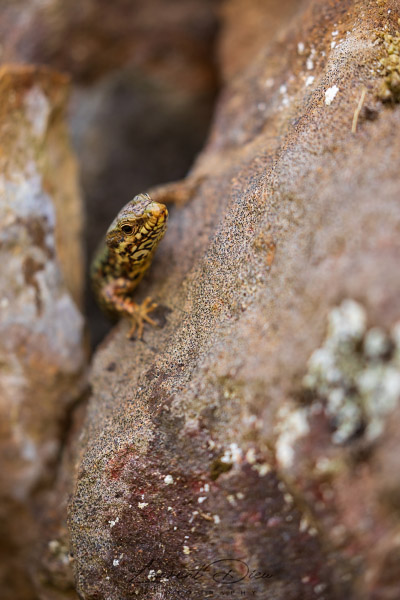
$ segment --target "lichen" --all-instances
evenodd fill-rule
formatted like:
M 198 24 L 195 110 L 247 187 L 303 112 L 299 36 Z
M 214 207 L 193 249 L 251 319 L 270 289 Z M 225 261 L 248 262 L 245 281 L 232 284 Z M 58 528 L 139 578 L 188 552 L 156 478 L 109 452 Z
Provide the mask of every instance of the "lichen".
M 306 408 L 297 408 L 292 410 L 285 406 L 280 409 L 278 416 L 278 426 L 277 424 L 278 437 L 276 443 L 276 456 L 279 463 L 282 467 L 287 468 L 291 467 L 295 458 L 295 453 L 294 446 L 297 439 L 304 436 L 309 432 L 308 417 Z
M 400 394 L 400 324 L 395 324 L 389 333 L 378 327 L 367 329 L 367 322 L 365 310 L 360 304 L 351 300 L 344 300 L 340 306 L 333 309 L 329 316 L 328 331 L 323 345 L 313 352 L 308 362 L 308 370 L 303 380 L 304 387 L 313 393 L 318 399 L 326 401 L 326 413 L 331 419 L 335 429 L 332 439 L 335 444 L 345 443 L 357 433 L 363 432 L 368 440 L 373 440 L 383 433 L 386 417 L 397 405 Z
M 381 32 L 377 35 L 382 39 L 384 54 L 379 60 L 380 68 L 383 78 L 381 85 L 378 92 L 378 96 L 382 101 L 389 102 L 400 102 L 400 31 L 393 34 L 385 32 Z
M 212 481 L 216 481 L 220 475 L 227 472 L 231 470 L 232 466 L 233 466 L 232 463 L 223 462 L 222 463 L 221 458 L 216 458 L 212 463 L 210 469 L 210 477 Z

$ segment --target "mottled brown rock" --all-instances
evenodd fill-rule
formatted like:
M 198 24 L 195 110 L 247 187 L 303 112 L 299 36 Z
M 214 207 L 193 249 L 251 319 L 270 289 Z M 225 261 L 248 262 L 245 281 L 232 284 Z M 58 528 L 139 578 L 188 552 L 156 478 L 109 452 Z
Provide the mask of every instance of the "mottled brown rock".
M 35 596 L 41 600 L 78 600 L 72 566 L 67 525 L 67 506 L 72 487 L 74 473 L 76 469 L 78 441 L 82 427 L 86 408 L 85 402 L 81 401 L 71 412 L 71 417 L 65 427 L 62 437 L 62 452 L 57 467 L 57 472 L 51 485 L 42 496 L 42 501 L 39 506 L 38 514 L 40 515 L 39 527 L 34 548 L 34 557 L 30 559 L 26 566 L 30 576 Z
M 34 597 L 28 577 L 29 564 L 34 555 L 33 546 L 37 537 L 37 518 L 41 495 L 50 485 L 59 456 L 65 422 L 72 405 L 78 398 L 84 386 L 85 356 L 83 334 L 83 319 L 78 306 L 82 299 L 83 263 L 80 238 L 82 219 L 75 161 L 69 147 L 64 114 L 67 95 L 67 82 L 65 77 L 51 71 L 29 67 L 5 66 L 0 69 L 0 232 L 1 269 L 0 274 L 0 460 L 0 585 L 2 598 L 23 600 Z
M 400 107 L 380 102 L 382 43 L 379 32 L 397 33 L 397 2 L 342 2 L 310 2 L 294 20 L 291 29 L 269 40 L 259 37 L 259 51 L 251 50 L 248 65 L 230 65 L 226 72 L 235 74 L 223 91 L 209 142 L 193 172 L 206 176 L 189 205 L 175 211 L 151 273 L 138 296 L 150 294 L 159 303 L 165 326 L 146 330 L 143 341 L 126 340 L 129 324 L 122 322 L 97 352 L 93 368 L 93 392 L 82 440 L 83 455 L 70 508 L 70 529 L 78 591 L 84 599 L 176 598 L 225 597 L 227 589 L 272 599 L 393 599 L 399 596 L 398 542 L 399 368 L 395 354 L 399 306 L 400 213 L 399 209 Z M 237 562 L 204 567 L 222 559 L 245 560 L 254 576 L 228 586 L 234 574 L 240 579 L 244 567 Z M 236 41 L 250 35 L 239 27 L 237 32 L 224 47 L 225 56 L 235 52 Z M 363 90 L 367 89 L 354 134 L 352 121 Z M 329 323 L 336 323 L 340 344 L 333 335 Z M 352 333 L 361 313 L 362 328 Z

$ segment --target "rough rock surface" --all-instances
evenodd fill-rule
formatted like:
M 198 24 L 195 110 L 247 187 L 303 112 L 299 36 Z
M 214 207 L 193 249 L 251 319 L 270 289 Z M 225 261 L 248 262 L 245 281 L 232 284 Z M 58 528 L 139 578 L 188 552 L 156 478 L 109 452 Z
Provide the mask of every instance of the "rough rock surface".
M 160 329 L 146 329 L 143 341 L 127 341 L 128 324 L 122 321 L 96 354 L 92 375 L 93 392 L 82 442 L 84 451 L 70 508 L 70 527 L 78 589 L 84 600 L 143 598 L 225 597 L 227 589 L 274 599 L 397 598 L 400 584 L 398 499 L 399 397 L 396 321 L 400 318 L 398 265 L 400 257 L 399 164 L 400 106 L 378 99 L 383 76 L 380 61 L 386 51 L 381 32 L 395 33 L 399 16 L 395 1 L 306 3 L 288 31 L 280 30 L 271 42 L 260 35 L 246 67 L 231 65 L 209 142 L 193 171 L 206 177 L 190 204 L 172 214 L 169 229 L 150 274 L 139 295 L 151 294 L 160 305 Z M 222 49 L 232 63 L 243 58 L 227 21 Z M 246 561 L 251 573 L 242 580 L 244 565 L 235 561 L 204 567 L 222 558 Z M 383 406 L 375 411 L 375 400 L 382 390 Z M 353 360 L 355 372 L 345 370 Z
M 2 267 L 0 273 L 0 536 L 0 580 L 1 598 L 22 600 L 33 597 L 27 573 L 33 545 L 37 537 L 37 520 L 42 494 L 52 482 L 59 457 L 64 429 L 69 410 L 82 392 L 86 359 L 84 350 L 83 319 L 79 307 L 82 301 L 83 265 L 80 239 L 82 219 L 75 161 L 69 147 L 64 114 L 67 95 L 67 83 L 65 77 L 51 71 L 29 67 L 7 66 L 0 69 L 0 251 Z

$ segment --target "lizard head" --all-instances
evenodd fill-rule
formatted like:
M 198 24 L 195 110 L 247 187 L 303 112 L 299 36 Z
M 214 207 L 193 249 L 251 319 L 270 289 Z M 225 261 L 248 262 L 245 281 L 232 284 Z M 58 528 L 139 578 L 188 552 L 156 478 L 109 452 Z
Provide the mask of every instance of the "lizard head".
M 168 213 L 166 206 L 160 203 L 151 200 L 149 194 L 139 194 L 132 199 L 118 214 L 116 218 L 110 226 L 106 235 L 106 245 L 122 256 L 134 256 L 135 259 L 143 259 L 157 247 L 165 232 L 167 223 Z

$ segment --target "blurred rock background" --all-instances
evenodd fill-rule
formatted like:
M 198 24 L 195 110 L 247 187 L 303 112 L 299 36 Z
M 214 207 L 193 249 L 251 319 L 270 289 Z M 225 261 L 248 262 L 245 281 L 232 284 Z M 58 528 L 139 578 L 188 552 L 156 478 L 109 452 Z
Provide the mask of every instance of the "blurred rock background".
M 77 165 L 69 144 L 66 122 L 67 82 L 66 77 L 46 68 L 25 65 L 0 68 L 0 307 L 0 580 L 1 598 L 34 598 L 29 572 L 37 556 L 36 545 L 41 536 L 40 516 L 46 513 L 47 495 L 54 483 L 73 409 L 86 389 L 87 354 L 84 334 L 83 301 L 84 256 L 82 249 L 82 207 L 77 177 Z

